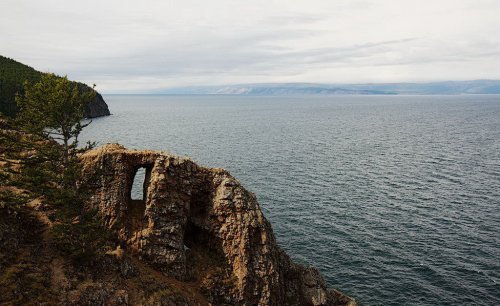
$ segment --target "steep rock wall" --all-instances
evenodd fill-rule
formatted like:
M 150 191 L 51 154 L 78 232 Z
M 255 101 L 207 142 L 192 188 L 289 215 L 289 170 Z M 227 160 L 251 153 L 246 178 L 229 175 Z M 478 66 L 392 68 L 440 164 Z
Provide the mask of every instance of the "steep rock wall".
M 86 180 L 82 183 L 91 187 L 92 195 L 89 206 L 98 209 L 105 223 L 116 232 L 124 247 L 138 255 L 142 260 L 163 273 L 183 281 L 192 282 L 199 287 L 213 305 L 355 305 L 354 300 L 335 290 L 327 289 L 324 280 L 316 269 L 295 264 L 290 259 L 278 246 L 270 224 L 265 218 L 254 195 L 243 188 L 240 183 L 225 170 L 201 167 L 190 160 L 163 152 L 128 150 L 118 144 L 110 144 L 82 155 Z M 139 168 L 145 168 L 144 195 L 143 200 L 132 200 L 131 191 L 134 177 Z
M 109 116 L 110 112 L 108 106 L 104 100 L 101 94 L 97 93 L 95 99 L 86 106 L 84 116 L 87 118 L 93 118 L 105 116 Z

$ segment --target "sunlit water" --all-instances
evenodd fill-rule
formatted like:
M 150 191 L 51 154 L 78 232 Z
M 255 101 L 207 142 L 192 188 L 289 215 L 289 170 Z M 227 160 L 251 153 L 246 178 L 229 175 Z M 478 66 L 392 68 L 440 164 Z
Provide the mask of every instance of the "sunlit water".
M 272 223 L 279 243 L 296 261 L 314 265 L 320 269 L 330 286 L 337 287 L 356 298 L 363 305 L 500 305 L 500 96 L 366 96 L 288 97 L 190 96 L 141 96 L 107 95 L 106 99 L 114 115 L 97 119 L 84 131 L 83 140 L 92 139 L 101 143 L 118 142 L 130 148 L 145 148 L 165 150 L 181 155 L 187 155 L 202 165 L 226 168 L 257 196 L 265 214 Z

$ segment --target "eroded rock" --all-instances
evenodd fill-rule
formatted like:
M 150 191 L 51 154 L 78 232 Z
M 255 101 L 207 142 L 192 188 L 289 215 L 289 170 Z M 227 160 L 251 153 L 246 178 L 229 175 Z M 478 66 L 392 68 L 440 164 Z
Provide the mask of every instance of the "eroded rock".
M 295 264 L 290 259 L 278 246 L 270 224 L 263 215 L 255 196 L 242 187 L 240 183 L 225 170 L 201 167 L 186 158 L 181 158 L 165 152 L 128 150 L 118 144 L 110 144 L 82 155 L 86 182 L 91 187 L 92 195 L 89 205 L 98 209 L 106 225 L 116 232 L 123 246 L 135 253 L 145 262 L 166 275 L 174 277 L 182 281 L 194 282 L 213 305 L 355 305 L 354 300 L 336 291 L 327 289 L 324 280 L 316 269 Z M 132 200 L 130 195 L 135 174 L 139 168 L 146 168 L 143 200 Z

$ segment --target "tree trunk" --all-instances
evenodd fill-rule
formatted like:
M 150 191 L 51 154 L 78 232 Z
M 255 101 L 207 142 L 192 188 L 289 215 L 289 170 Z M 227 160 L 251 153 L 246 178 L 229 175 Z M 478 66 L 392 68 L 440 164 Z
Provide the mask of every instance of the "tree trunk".
M 64 136 L 64 144 L 63 161 L 63 165 L 65 169 L 67 168 L 69 160 L 69 149 L 68 144 L 69 140 L 67 136 Z

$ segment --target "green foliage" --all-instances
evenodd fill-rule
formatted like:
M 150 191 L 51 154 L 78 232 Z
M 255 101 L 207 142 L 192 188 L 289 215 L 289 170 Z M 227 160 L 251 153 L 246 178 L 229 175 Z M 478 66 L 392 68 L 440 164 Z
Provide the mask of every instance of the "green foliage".
M 44 204 L 51 208 L 54 212 L 51 217 L 54 224 L 51 230 L 55 247 L 65 256 L 75 261 L 79 264 L 89 264 L 96 260 L 105 253 L 106 243 L 110 237 L 107 230 L 99 221 L 96 211 L 86 209 L 85 204 L 88 198 L 89 192 L 84 185 L 76 187 L 81 175 L 81 165 L 75 154 L 71 154 L 68 162 L 64 163 L 62 156 L 62 147 L 51 141 L 36 145 L 37 150 L 33 150 L 29 157 L 23 159 L 21 171 L 16 176 L 17 185 L 31 191 L 32 198 L 42 198 Z
M 78 203 L 72 207 L 68 207 L 58 210 L 57 218 L 59 222 L 54 225 L 52 232 L 56 248 L 65 256 L 80 264 L 90 264 L 100 259 L 105 253 L 108 240 L 111 237 L 107 229 L 98 219 L 95 211 L 89 211 L 81 210 L 77 215 L 75 212 L 78 208 Z M 62 203 L 66 203 L 71 197 L 64 198 Z
M 18 119 L 27 131 L 34 134 L 51 135 L 61 135 L 65 133 L 70 137 L 75 137 L 82 129 L 81 121 L 84 117 L 84 107 L 95 97 L 95 93 L 80 93 L 77 85 L 71 83 L 66 77 L 60 78 L 52 74 L 47 74 L 42 77 L 40 81 L 32 85 L 28 82 L 24 82 L 24 94 L 16 96 L 16 102 L 20 110 L 18 115 Z
M 15 101 L 16 94 L 23 95 L 24 93 L 24 83 L 27 82 L 33 84 L 40 81 L 45 74 L 32 68 L 33 67 L 28 66 L 6 57 L 0 56 L 0 112 L 10 117 L 14 117 L 18 113 L 18 108 Z M 87 93 L 95 91 L 85 84 L 77 82 L 71 82 L 72 85 L 76 86 L 81 93 Z
M 0 138 L 0 161 L 6 165 L 3 185 L 10 185 L 28 191 L 31 199 L 40 199 L 46 207 L 54 212 L 50 218 L 54 223 L 51 232 L 56 249 L 65 256 L 80 263 L 88 263 L 98 259 L 99 255 L 104 254 L 109 236 L 105 227 L 99 222 L 95 211 L 88 210 L 85 206 L 89 193 L 85 186 L 79 186 L 82 171 L 78 155 L 92 147 L 90 144 L 84 147 L 78 147 L 78 137 L 83 128 L 89 124 L 82 124 L 84 117 L 83 107 L 94 98 L 94 92 L 81 92 L 76 85 L 66 79 L 49 74 L 43 76 L 39 82 L 32 85 L 26 82 L 23 96 L 17 98 L 20 110 L 16 119 L 7 121 L 2 117 Z M 16 207 L 24 204 L 11 193 L 5 192 L 0 194 L 0 202 L 3 206 Z
M 0 55 L 0 111 L 6 115 L 11 117 L 15 115 L 17 111 L 17 107 L 15 101 L 15 97 L 16 93 L 23 93 L 23 84 L 25 81 L 32 82 L 36 82 L 41 79 L 42 73 L 30 67 Z
M 23 129 L 29 133 L 45 138 L 51 137 L 51 138 L 62 142 L 63 148 L 63 163 L 66 167 L 72 153 L 76 152 L 78 141 L 78 135 L 90 122 L 84 124 L 82 121 L 84 118 L 84 109 L 95 97 L 95 91 L 82 92 L 78 89 L 78 85 L 72 83 L 65 77 L 60 78 L 52 74 L 47 74 L 42 77 L 40 81 L 33 85 L 28 82 L 24 82 L 24 95 L 16 95 L 16 102 L 19 108 L 17 119 Z
M 7 189 L 3 189 L 5 190 L 0 190 L 0 209 L 7 209 L 7 213 L 8 212 L 16 211 L 22 207 L 28 202 L 29 198 L 27 195 L 16 193 L 11 190 Z
M 23 126 L 14 126 L 13 122 L 9 122 L 9 128 L 0 130 L 0 162 L 4 163 L 0 172 L 2 181 L 0 183 L 3 186 L 15 186 L 41 196 L 50 190 L 52 186 L 59 184 L 63 181 L 64 172 L 64 168 L 61 161 L 63 159 L 62 148 L 58 143 L 48 138 L 26 133 L 21 130 Z

